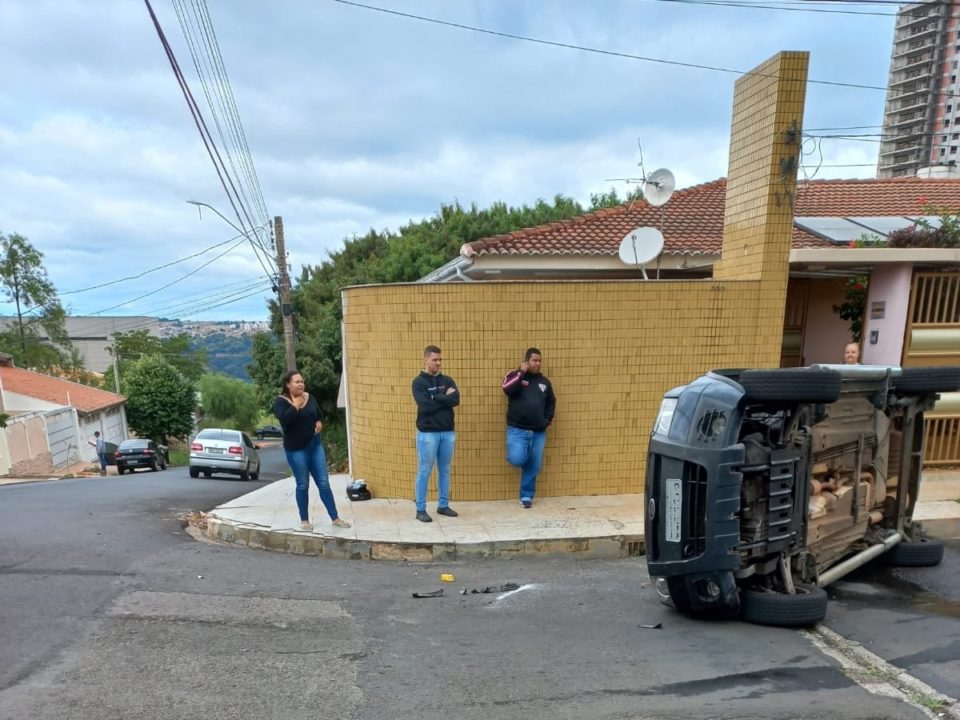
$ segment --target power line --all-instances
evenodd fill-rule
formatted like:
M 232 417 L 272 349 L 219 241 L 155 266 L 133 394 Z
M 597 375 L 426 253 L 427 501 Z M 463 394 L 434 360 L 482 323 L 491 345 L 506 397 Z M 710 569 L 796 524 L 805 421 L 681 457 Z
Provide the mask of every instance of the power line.
M 246 238 L 243 238 L 223 252 L 182 276 L 169 283 L 130 300 L 96 311 L 93 315 L 97 315 L 122 306 L 130 304 L 157 293 L 174 285 L 186 279 L 238 247 L 245 242 Z
M 609 56 L 667 65 L 720 72 L 744 76 L 775 77 L 754 71 L 744 71 L 730 68 L 651 57 L 549 40 L 488 29 L 374 6 L 348 0 L 331 0 L 340 4 L 371 11 L 468 31 L 543 45 Z M 886 91 L 887 87 L 847 82 L 810 79 L 807 83 L 839 87 Z
M 252 245 L 257 246 L 251 237 L 252 229 L 248 231 L 243 218 L 244 214 L 252 228 L 254 224 L 249 218 L 249 214 L 243 205 L 232 179 L 224 164 L 219 151 L 180 67 L 175 55 L 155 14 L 149 0 L 144 0 L 154 26 L 196 126 L 222 186 L 237 217 L 241 230 L 247 234 L 247 239 Z M 238 202 L 244 210 L 241 214 Z
M 890 17 L 895 17 L 897 13 L 842 10 L 819 8 L 780 6 L 742 2 L 735 2 L 720 0 L 655 0 L 659 2 L 698 5 L 708 5 L 743 8 L 748 9 L 760 9 L 782 11 L 807 12 L 837 14 Z
M 200 256 L 210 251 L 226 244 L 243 236 L 236 236 L 232 238 L 210 246 L 198 252 L 158 266 L 149 269 L 137 274 L 118 279 L 92 286 L 61 292 L 57 294 L 62 296 L 82 293 L 114 285 L 119 283 L 141 278 L 152 273 L 172 266 Z

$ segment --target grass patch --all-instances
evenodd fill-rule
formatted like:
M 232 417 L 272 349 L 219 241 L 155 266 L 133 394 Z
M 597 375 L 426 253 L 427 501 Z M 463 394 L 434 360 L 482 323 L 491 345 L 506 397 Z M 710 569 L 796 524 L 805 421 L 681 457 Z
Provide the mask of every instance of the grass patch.
M 185 466 L 189 464 L 189 449 L 179 449 L 171 448 L 169 451 L 169 465 L 176 465 Z
M 916 704 L 920 705 L 934 712 L 938 712 L 944 708 L 946 704 L 942 700 L 918 694 L 910 694 L 910 700 Z

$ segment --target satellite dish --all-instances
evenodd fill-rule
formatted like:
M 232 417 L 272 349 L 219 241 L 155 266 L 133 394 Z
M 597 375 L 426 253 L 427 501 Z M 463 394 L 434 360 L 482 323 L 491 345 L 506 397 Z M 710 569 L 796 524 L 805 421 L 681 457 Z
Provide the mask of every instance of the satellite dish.
M 644 183 L 644 197 L 649 204 L 655 206 L 662 206 L 670 199 L 676 186 L 675 178 L 672 172 L 664 167 L 651 173 L 646 179 Z
M 643 265 L 659 256 L 663 249 L 664 241 L 662 233 L 654 227 L 640 227 L 632 230 L 621 241 L 618 252 L 619 259 L 625 264 L 639 267 L 643 273 L 644 279 L 648 279 Z

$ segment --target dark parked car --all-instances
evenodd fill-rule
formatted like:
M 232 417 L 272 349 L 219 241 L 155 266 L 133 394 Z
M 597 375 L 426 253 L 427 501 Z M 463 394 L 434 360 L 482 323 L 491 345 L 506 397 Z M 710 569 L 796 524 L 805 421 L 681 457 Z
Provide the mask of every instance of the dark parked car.
M 651 436 L 646 483 L 647 516 L 646 527 L 648 569 L 660 598 L 685 614 L 708 616 L 741 616 L 749 622 L 797 627 L 816 623 L 825 616 L 828 600 L 824 587 L 874 558 L 898 566 L 933 566 L 942 560 L 945 544 L 928 537 L 913 515 L 921 480 L 925 411 L 932 409 L 939 393 L 960 390 L 960 367 L 832 366 L 767 370 L 716 370 L 666 393 Z
M 258 440 L 262 440 L 266 438 L 282 438 L 283 434 L 282 429 L 276 425 L 264 425 L 255 429 L 255 434 Z
M 131 439 L 123 442 L 119 445 L 114 455 L 115 463 L 119 474 L 121 475 L 128 470 L 132 472 L 138 468 L 149 468 L 153 471 L 163 470 L 167 468 L 165 455 L 162 448 L 153 441 L 146 439 Z

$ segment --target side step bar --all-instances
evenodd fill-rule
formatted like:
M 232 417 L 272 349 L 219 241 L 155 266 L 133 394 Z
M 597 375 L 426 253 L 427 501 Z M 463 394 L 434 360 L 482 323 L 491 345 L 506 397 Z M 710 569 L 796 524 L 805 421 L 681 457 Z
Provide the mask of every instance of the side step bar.
M 824 587 L 889 550 L 902 540 L 900 533 L 894 531 L 879 544 L 873 545 L 824 572 L 820 574 L 817 583 L 819 587 Z

